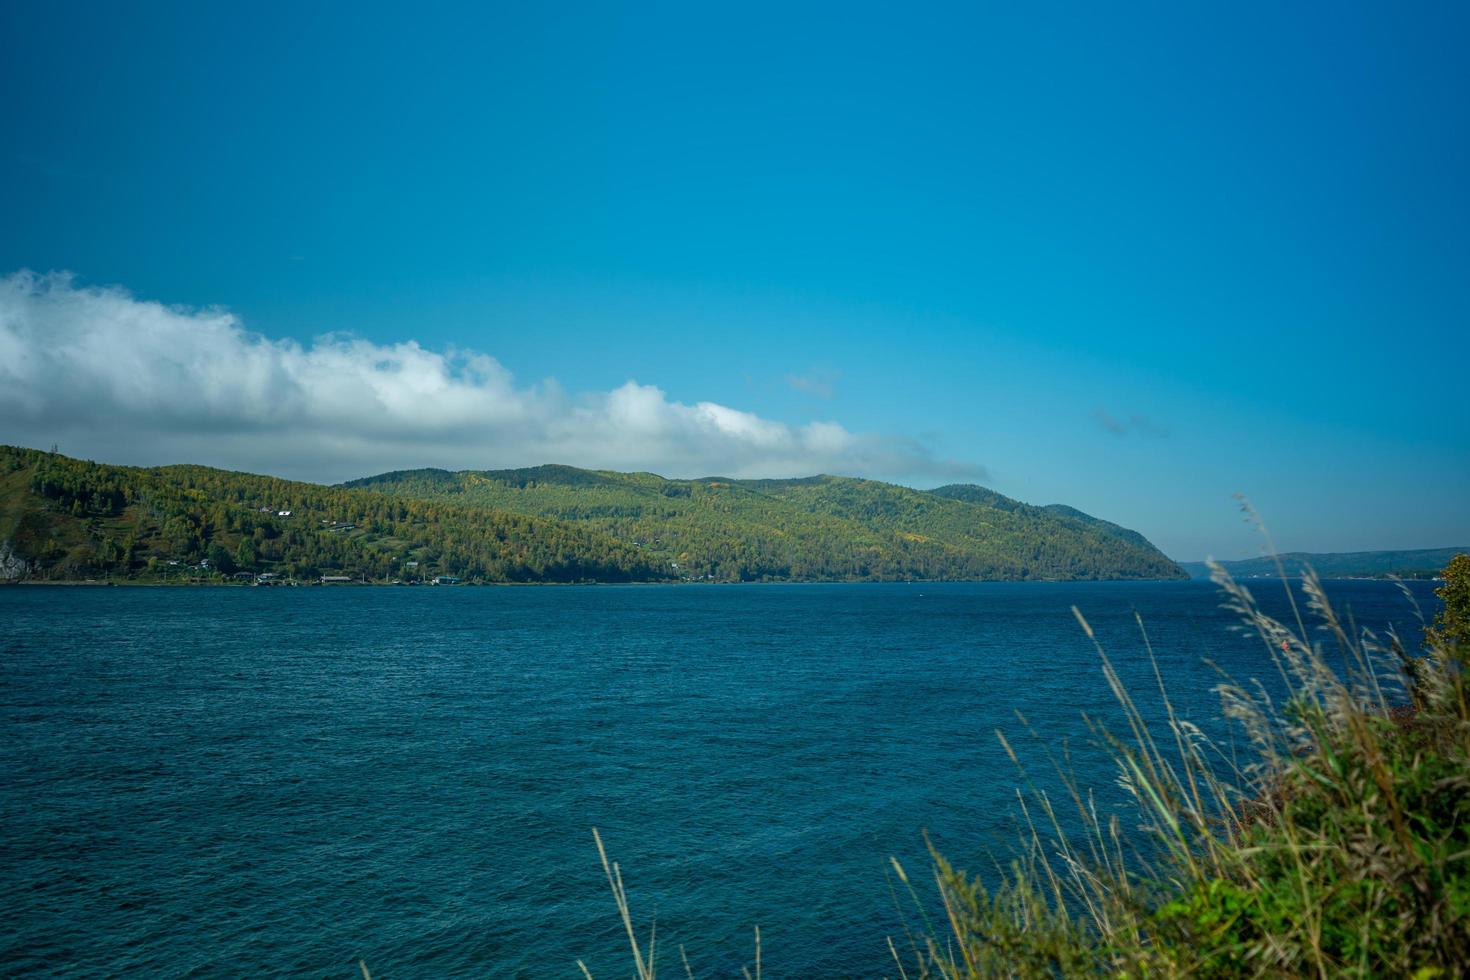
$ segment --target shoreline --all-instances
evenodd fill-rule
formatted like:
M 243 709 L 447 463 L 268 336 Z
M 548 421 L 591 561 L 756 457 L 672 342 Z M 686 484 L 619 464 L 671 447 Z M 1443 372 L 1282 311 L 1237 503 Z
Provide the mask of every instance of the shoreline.
M 461 582 L 453 585 L 435 585 L 431 583 L 371 582 L 332 583 L 304 582 L 292 585 L 202 581 L 170 582 L 123 580 L 36 580 L 0 582 L 0 587 L 145 588 L 172 589 L 181 588 L 262 589 L 359 589 L 363 588 L 418 589 L 574 587 L 717 587 L 752 586 L 876 585 L 936 586 L 966 584 L 1013 585 L 1122 584 L 1154 583 L 1159 584 L 1213 584 L 1209 578 L 1183 578 L 977 579 L 810 579 L 796 580 L 778 579 L 729 582 L 707 581 L 604 581 Z M 1365 576 L 1321 577 L 1320 581 L 1377 581 L 1390 583 L 1394 580 Z M 1279 578 L 1254 578 L 1241 581 L 1259 582 L 1266 581 L 1281 582 Z M 1300 581 L 1302 576 L 1288 576 L 1285 581 Z

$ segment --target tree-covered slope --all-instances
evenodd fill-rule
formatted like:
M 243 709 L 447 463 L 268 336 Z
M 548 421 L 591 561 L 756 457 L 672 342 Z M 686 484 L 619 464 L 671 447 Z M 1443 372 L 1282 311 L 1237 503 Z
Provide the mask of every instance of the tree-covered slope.
M 1068 508 L 1035 508 L 979 487 L 959 486 L 926 492 L 869 480 L 824 476 L 785 480 L 669 480 L 652 474 L 581 470 L 563 465 L 499 471 L 400 470 L 344 485 L 416 499 L 444 501 L 590 525 L 674 568 L 680 576 L 727 581 L 765 579 L 1027 579 L 1178 578 L 1184 573 L 1140 535 Z
M 337 488 L 193 466 L 145 469 L 102 465 L 31 450 L 0 446 L 0 578 L 72 580 L 87 578 L 180 579 L 236 572 L 269 572 L 303 580 L 329 574 L 376 580 L 413 580 L 445 575 L 480 581 L 644 581 L 670 577 L 665 566 L 592 527 L 436 501 Z
M 1180 577 L 1180 570 L 1139 535 L 1066 508 L 1034 508 L 978 487 L 948 487 L 931 493 L 868 480 L 823 476 L 790 480 L 668 480 L 652 474 L 591 471 L 559 466 L 488 472 L 404 471 L 330 487 L 194 466 L 143 468 L 107 466 L 31 450 L 0 447 L 0 579 L 186 578 L 242 571 L 305 579 L 332 574 L 377 581 L 450 575 L 473 581 L 1059 579 Z

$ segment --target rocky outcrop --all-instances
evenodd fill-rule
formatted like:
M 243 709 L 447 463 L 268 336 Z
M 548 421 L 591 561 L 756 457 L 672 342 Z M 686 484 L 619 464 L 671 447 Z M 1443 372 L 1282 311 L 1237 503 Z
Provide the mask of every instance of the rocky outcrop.
M 15 581 L 25 576 L 30 569 L 29 563 L 14 552 L 11 542 L 7 540 L 0 543 L 0 582 Z

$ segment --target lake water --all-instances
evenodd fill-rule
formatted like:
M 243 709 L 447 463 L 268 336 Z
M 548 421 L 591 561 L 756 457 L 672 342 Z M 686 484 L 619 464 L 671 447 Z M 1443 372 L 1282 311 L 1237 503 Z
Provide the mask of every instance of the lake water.
M 624 871 L 635 916 L 645 925 L 656 914 L 664 971 L 679 976 L 677 945 L 684 944 L 699 976 L 730 976 L 752 959 L 751 927 L 760 925 L 767 977 L 894 974 L 883 937 L 900 929 L 883 870 L 891 853 L 913 872 L 926 868 L 921 830 L 959 864 L 981 869 L 1011 835 L 1016 777 L 992 731 L 1019 732 L 1018 710 L 1054 749 L 1070 737 L 1082 779 L 1107 791 L 1113 773 L 1089 743 L 1081 712 L 1113 717 L 1096 654 L 1068 610 L 1080 606 L 1136 690 L 1151 684 L 1132 611 L 1142 614 L 1177 702 L 1201 722 L 1218 715 L 1207 656 L 1240 677 L 1271 675 L 1260 644 L 1237 634 L 1208 582 L 379 589 L 0 588 L 0 974 L 50 976 L 352 976 L 362 956 L 378 978 L 576 976 L 580 956 L 598 978 L 629 976 L 632 967 L 589 830 L 596 825 Z M 1392 583 L 1343 581 L 1328 590 L 1363 625 L 1419 636 L 1415 611 Z M 1255 583 L 1265 605 L 1285 613 L 1280 584 Z M 1435 608 L 1430 583 L 1409 583 L 1427 613 Z

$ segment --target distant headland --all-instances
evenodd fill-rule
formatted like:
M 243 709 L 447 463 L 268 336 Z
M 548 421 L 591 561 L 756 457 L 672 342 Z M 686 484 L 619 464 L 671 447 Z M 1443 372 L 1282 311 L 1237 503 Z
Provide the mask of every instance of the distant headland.
M 923 491 L 871 480 L 831 476 L 773 480 L 673 480 L 647 473 L 593 471 L 554 465 L 499 471 L 400 470 L 332 487 L 190 465 L 147 468 L 105 465 L 25 448 L 0 447 L 0 581 L 238 582 L 244 584 L 641 582 L 1183 579 L 1187 573 L 1138 533 L 1063 505 L 1033 506 L 968 483 Z

